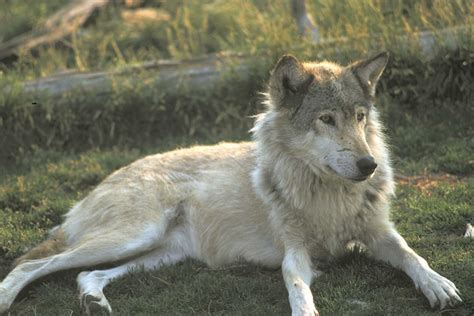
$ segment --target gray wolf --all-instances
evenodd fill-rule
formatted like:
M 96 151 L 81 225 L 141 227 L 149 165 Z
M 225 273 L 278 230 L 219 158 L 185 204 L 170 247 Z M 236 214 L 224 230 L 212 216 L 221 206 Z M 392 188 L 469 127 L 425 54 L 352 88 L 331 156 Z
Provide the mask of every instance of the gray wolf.
M 331 62 L 303 63 L 292 56 L 283 56 L 272 71 L 266 96 L 266 111 L 258 116 L 253 130 L 253 142 L 223 143 L 213 146 L 199 146 L 146 157 L 113 173 L 68 212 L 63 223 L 51 231 L 50 238 L 19 259 L 16 266 L 0 284 L 0 312 L 6 312 L 21 289 L 34 280 L 56 271 L 121 261 L 115 268 L 81 272 L 77 278 L 82 308 L 87 315 L 96 310 L 111 312 L 111 307 L 103 293 L 103 288 L 112 280 L 124 275 L 135 266 L 153 269 L 189 258 L 199 259 L 212 267 L 218 267 L 240 259 L 264 266 L 281 268 L 293 315 L 318 315 L 309 285 L 320 274 L 318 266 L 345 253 L 348 244 L 355 242 L 365 245 L 370 255 L 406 272 L 432 305 L 442 308 L 461 300 L 454 283 L 433 271 L 425 260 L 414 252 L 396 230 L 389 218 L 389 204 L 394 191 L 394 181 L 388 150 L 385 144 L 378 112 L 374 105 L 375 87 L 388 61 L 388 53 L 382 53 L 344 67 Z

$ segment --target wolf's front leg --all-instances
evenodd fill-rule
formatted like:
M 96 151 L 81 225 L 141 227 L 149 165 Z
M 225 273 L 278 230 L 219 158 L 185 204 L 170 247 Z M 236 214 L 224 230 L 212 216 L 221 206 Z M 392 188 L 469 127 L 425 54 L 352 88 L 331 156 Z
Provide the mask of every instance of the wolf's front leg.
M 389 263 L 393 266 L 402 270 L 413 280 L 417 289 L 421 290 L 430 302 L 431 307 L 439 306 L 442 309 L 459 301 L 462 301 L 458 294 L 459 292 L 453 282 L 442 276 L 430 268 L 426 260 L 417 254 L 409 247 L 404 239 L 398 233 L 395 229 L 391 229 L 385 233 L 381 235 L 376 240 L 366 244 L 376 259 Z
M 288 291 L 290 304 L 293 316 L 308 315 L 314 316 L 319 314 L 314 304 L 310 287 L 313 276 L 310 257 L 305 249 L 301 248 L 288 247 L 285 252 L 284 259 L 282 265 L 282 271 L 286 287 Z

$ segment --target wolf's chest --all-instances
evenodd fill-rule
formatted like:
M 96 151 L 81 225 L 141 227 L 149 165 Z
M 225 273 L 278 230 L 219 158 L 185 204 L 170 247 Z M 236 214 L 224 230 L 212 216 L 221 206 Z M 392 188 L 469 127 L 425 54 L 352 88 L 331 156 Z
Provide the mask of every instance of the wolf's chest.
M 328 193 L 317 197 L 317 201 L 312 208 L 305 211 L 305 239 L 311 251 L 316 257 L 320 256 L 327 257 L 325 256 L 338 257 L 344 253 L 349 242 L 360 238 L 366 224 L 369 220 L 370 214 L 364 206 L 363 197 L 359 194 L 355 193 L 351 194 L 334 194 Z

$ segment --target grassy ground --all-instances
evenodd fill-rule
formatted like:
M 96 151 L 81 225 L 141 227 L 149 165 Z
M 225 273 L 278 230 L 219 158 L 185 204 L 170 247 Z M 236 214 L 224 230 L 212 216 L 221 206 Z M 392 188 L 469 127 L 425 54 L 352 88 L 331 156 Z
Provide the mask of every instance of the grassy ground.
M 191 1 L 184 2 L 142 0 L 146 7 L 157 9 L 169 17 L 136 24 L 123 17 L 124 6 L 118 1 L 97 15 L 85 29 L 57 45 L 42 48 L 0 65 L 0 83 L 17 85 L 26 80 L 71 68 L 85 70 L 110 68 L 155 58 L 186 57 L 226 50 L 232 50 L 264 57 L 254 61 L 255 76 L 245 82 L 228 74 L 212 92 L 179 91 L 178 96 L 165 96 L 144 86 L 119 89 L 105 104 L 96 104 L 85 95 L 75 96 L 66 104 L 44 98 L 33 108 L 29 97 L 19 92 L 0 94 L 0 178 L 0 279 L 6 275 L 13 259 L 45 237 L 50 228 L 60 223 L 63 214 L 112 171 L 144 155 L 199 143 L 247 139 L 252 120 L 246 117 L 259 109 L 257 92 L 262 90 L 270 66 L 279 54 L 290 51 L 301 58 L 316 59 L 326 58 L 346 62 L 379 50 L 390 50 L 392 57 L 380 84 L 378 103 L 386 124 L 397 172 L 406 176 L 399 183 L 392 217 L 410 245 L 430 262 L 433 268 L 456 283 L 465 302 L 443 313 L 447 315 L 474 315 L 474 242 L 461 237 L 466 222 L 474 222 L 474 128 L 472 124 L 474 65 L 474 32 L 462 39 L 460 50 L 453 52 L 444 51 L 432 61 L 425 61 L 416 43 L 400 44 L 393 35 L 473 23 L 474 8 L 469 0 L 445 1 L 355 1 L 321 0 L 307 1 L 324 37 L 347 37 L 349 46 L 315 45 L 295 36 L 296 28 L 288 12 L 288 3 L 265 0 Z M 105 292 L 117 315 L 184 314 L 289 314 L 289 307 L 281 273 L 239 263 L 233 267 L 213 272 L 194 260 L 152 272 L 136 272 L 110 285 Z M 364 254 L 349 255 L 327 271 L 313 286 L 316 304 L 322 315 L 434 315 L 422 294 L 417 293 L 408 277 L 393 268 L 368 260 Z M 44 278 L 27 287 L 12 306 L 11 315 L 79 315 L 75 277 L 79 271 L 66 271 Z M 0 2 L 0 42 L 35 27 L 67 1 L 63 0 L 46 1 L 26 0 Z

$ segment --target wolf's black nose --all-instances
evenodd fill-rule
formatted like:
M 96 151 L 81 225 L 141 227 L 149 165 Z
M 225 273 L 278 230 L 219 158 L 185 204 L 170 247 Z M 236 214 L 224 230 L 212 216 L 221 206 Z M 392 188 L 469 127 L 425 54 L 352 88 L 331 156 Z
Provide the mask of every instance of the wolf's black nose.
M 372 156 L 365 156 L 357 161 L 356 164 L 360 171 L 364 176 L 367 176 L 373 173 L 375 170 L 377 166 Z

